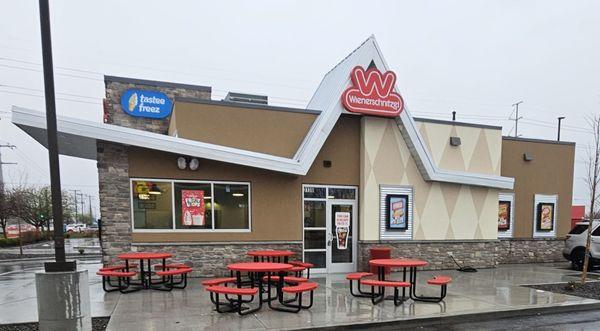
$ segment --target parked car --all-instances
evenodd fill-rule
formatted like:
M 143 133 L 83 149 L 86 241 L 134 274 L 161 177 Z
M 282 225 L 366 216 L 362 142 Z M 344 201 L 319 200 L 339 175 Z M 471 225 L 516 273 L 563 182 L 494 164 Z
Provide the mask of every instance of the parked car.
M 589 222 L 578 222 L 569 233 L 566 237 L 565 241 L 565 245 L 562 251 L 563 257 L 571 262 L 573 269 L 582 271 L 585 257 L 585 247 L 587 238 Z M 593 223 L 590 251 L 590 262 L 587 270 L 591 270 L 594 265 L 600 263 L 600 221 L 596 220 Z
M 66 227 L 66 231 L 69 232 L 82 232 L 86 230 L 86 226 L 85 224 L 81 224 L 78 223 L 74 224 L 68 224 Z

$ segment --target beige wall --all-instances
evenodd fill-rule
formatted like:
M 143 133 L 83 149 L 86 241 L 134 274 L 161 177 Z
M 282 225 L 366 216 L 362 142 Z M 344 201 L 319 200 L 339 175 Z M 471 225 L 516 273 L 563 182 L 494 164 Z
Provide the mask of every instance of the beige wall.
M 514 191 L 515 195 L 514 216 L 514 228 L 513 237 L 522 238 L 529 238 L 533 236 L 534 208 L 534 195 L 539 194 L 558 195 L 557 218 L 557 236 L 562 237 L 567 234 L 570 229 L 573 182 L 575 149 L 575 143 L 558 143 L 551 141 L 534 141 L 523 139 L 505 138 L 503 141 L 502 176 L 515 177 Z M 532 161 L 527 162 L 523 160 L 523 153 L 528 153 L 533 157 Z
M 432 156 L 435 163 L 440 169 L 471 172 L 496 175 L 500 175 L 501 167 L 502 135 L 502 131 L 498 129 L 441 123 L 434 123 L 421 121 L 417 121 L 417 126 Z M 449 137 L 461 137 L 461 146 L 451 146 L 449 143 Z
M 401 185 L 413 187 L 414 200 L 413 240 L 465 239 L 497 239 L 497 220 L 498 190 L 471 186 L 424 181 L 394 120 L 374 117 L 363 117 L 362 122 L 361 154 L 360 225 L 361 240 L 379 240 L 379 185 Z M 426 128 L 430 142 L 444 140 L 447 145 L 451 130 L 445 130 L 441 134 L 436 131 L 437 125 Z
M 266 153 L 286 157 L 293 157 L 303 139 L 306 135 L 317 115 L 312 113 L 296 112 L 263 108 L 246 108 L 239 106 L 235 106 L 199 103 L 176 101 L 171 121 L 176 123 L 169 126 L 169 135 L 177 130 L 178 137 L 258 152 Z

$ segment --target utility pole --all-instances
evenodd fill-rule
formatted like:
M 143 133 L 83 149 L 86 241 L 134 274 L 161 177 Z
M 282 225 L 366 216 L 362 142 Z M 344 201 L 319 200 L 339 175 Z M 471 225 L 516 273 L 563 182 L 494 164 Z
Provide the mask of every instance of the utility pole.
M 90 195 L 88 195 L 88 200 L 89 198 L 88 204 L 89 202 L 88 208 L 89 206 L 89 211 L 90 221 L 91 219 L 92 223 L 94 223 L 93 220 L 94 220 L 92 210 L 92 205 L 91 200 L 92 202 L 92 196 Z
M 558 118 L 558 126 L 557 141 L 560 141 L 561 127 L 561 121 L 566 118 L 563 116 L 559 117 Z
M 519 105 L 524 102 L 522 101 L 520 101 L 515 103 L 511 106 L 514 106 L 515 108 L 516 115 L 514 119 L 515 121 L 515 137 L 518 137 L 518 121 L 523 118 L 519 116 Z
M 54 222 L 54 234 L 55 262 L 51 262 L 45 263 L 45 272 L 55 272 L 76 271 L 76 261 L 66 261 L 64 243 L 63 220 L 59 158 L 57 132 L 57 127 L 53 65 L 51 35 L 49 0 L 39 0 L 40 21 L 42 49 L 45 101 L 46 111 L 47 143 L 48 146 L 50 178 L 52 201 L 52 207 Z
M 14 162 L 2 162 L 1 152 L 1 148 L 6 148 L 13 149 L 17 146 L 10 144 L 0 144 L 0 189 L 3 189 L 3 177 L 2 166 L 6 164 L 7 165 L 15 165 L 18 163 Z
M 83 193 L 79 193 L 80 200 L 79 200 L 81 204 L 81 212 L 82 218 L 83 220 L 84 210 L 84 195 Z
M 78 194 L 78 190 L 71 190 L 75 193 L 73 194 L 75 201 L 74 200 L 75 212 L 75 223 L 77 223 L 78 219 L 78 202 L 77 198 Z

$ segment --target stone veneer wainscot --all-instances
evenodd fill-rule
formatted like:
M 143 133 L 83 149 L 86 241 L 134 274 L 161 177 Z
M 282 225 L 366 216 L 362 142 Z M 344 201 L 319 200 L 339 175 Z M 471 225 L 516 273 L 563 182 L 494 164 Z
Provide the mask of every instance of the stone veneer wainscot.
M 100 209 L 102 217 L 102 259 L 105 264 L 115 262 L 117 254 L 130 251 L 132 238 L 129 177 L 129 165 L 128 150 L 126 145 L 97 141 L 97 163 L 99 178 Z M 106 97 L 105 102 L 105 123 L 110 124 L 162 134 L 167 134 L 169 123 L 168 119 L 155 119 L 135 117 L 128 115 L 121 109 L 120 100 L 121 95 L 128 89 L 132 88 L 145 89 L 163 92 L 172 100 L 177 97 L 211 99 L 211 87 L 179 84 L 105 76 Z
M 534 239 L 512 239 L 490 240 L 460 240 L 420 241 L 416 240 L 408 241 L 359 241 L 359 270 L 368 270 L 368 262 L 370 258 L 370 248 L 379 247 L 388 247 L 392 249 L 391 256 L 395 258 L 409 258 L 420 259 L 430 262 L 426 269 L 434 270 L 443 269 L 455 269 L 456 266 L 447 253 L 452 252 L 453 256 L 460 264 L 467 265 L 477 268 L 493 268 L 500 264 L 519 263 L 559 262 L 564 261 L 561 251 L 564 245 L 564 239 L 550 238 L 538 238 Z

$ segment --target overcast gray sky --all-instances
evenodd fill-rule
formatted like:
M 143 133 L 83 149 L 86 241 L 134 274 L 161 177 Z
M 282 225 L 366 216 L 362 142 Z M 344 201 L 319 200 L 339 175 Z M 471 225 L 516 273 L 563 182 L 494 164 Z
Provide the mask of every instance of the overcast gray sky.
M 101 121 L 101 100 L 104 93 L 103 74 L 213 86 L 213 99 L 221 99 L 228 90 L 269 95 L 272 104 L 304 107 L 324 74 L 371 34 L 375 34 L 388 63 L 398 76 L 398 85 L 409 109 L 416 116 L 449 119 L 451 110 L 456 110 L 461 121 L 503 125 L 504 134 L 514 134 L 513 121 L 508 120 L 514 102 L 522 100 L 519 133 L 526 137 L 556 139 L 556 117 L 565 116 L 562 139 L 577 142 L 574 203 L 583 203 L 588 193 L 583 178 L 587 145 L 590 141 L 585 116 L 600 112 L 600 40 L 599 1 L 264 1 L 64 1 L 51 1 L 53 43 L 58 113 Z M 0 141 L 17 145 L 15 150 L 2 150 L 3 162 L 18 161 L 16 166 L 4 165 L 5 182 L 25 181 L 38 185 L 49 182 L 46 150 L 9 122 L 8 112 L 13 104 L 43 110 L 41 59 L 38 2 L 34 0 L 0 1 Z M 97 175 L 95 162 L 61 156 L 62 183 L 66 190 L 77 189 L 97 197 Z

